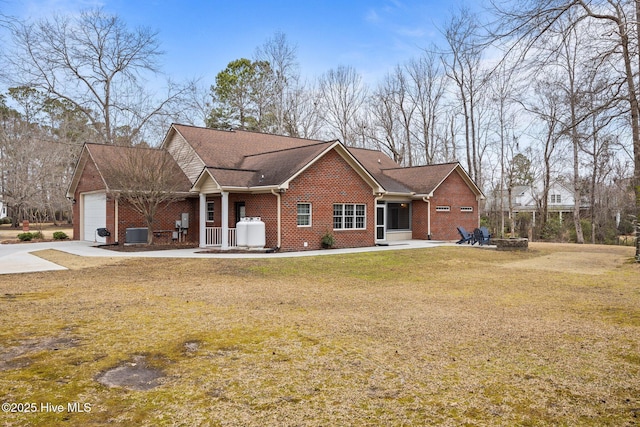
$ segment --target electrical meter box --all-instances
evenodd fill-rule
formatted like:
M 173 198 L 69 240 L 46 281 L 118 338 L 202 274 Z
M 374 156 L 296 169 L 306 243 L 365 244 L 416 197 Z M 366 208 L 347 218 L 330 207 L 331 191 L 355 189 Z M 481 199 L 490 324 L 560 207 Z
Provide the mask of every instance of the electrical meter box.
M 182 228 L 189 228 L 189 213 L 182 213 L 181 216 L 181 224 Z

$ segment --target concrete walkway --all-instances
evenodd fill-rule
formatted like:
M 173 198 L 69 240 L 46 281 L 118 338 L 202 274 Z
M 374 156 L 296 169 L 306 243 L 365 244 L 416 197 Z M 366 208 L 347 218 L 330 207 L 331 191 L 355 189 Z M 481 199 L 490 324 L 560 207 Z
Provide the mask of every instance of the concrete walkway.
M 159 258 L 248 258 L 261 259 L 291 257 L 299 257 L 333 255 L 391 250 L 426 248 L 453 244 L 450 242 L 418 240 L 409 240 L 404 241 L 390 242 L 388 246 L 376 246 L 370 247 L 293 252 L 265 253 L 254 252 L 238 253 L 198 253 L 204 250 L 200 248 L 150 251 L 130 252 L 121 252 L 95 247 L 95 243 L 80 241 L 71 241 L 13 244 L 0 244 L 0 274 L 9 274 L 61 270 L 67 269 L 30 253 L 47 249 L 53 249 L 80 256 L 91 257 Z

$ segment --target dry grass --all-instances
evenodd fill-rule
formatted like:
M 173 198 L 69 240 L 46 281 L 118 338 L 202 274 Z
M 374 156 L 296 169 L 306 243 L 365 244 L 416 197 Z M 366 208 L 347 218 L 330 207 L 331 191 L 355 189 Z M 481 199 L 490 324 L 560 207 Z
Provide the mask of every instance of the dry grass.
M 41 231 L 45 239 L 53 239 L 53 233 L 57 231 L 61 231 L 66 233 L 71 238 L 73 234 L 73 228 L 69 225 L 56 226 L 51 223 L 40 224 L 32 223 L 30 225 L 29 231 L 33 232 L 37 231 Z M 24 232 L 21 224 L 18 228 L 14 228 L 9 224 L 0 224 L 0 242 L 19 242 L 17 235 Z
M 0 277 L 0 382 L 0 402 L 14 402 L 91 403 L 91 413 L 0 414 L 2 425 L 101 425 L 114 422 L 124 425 L 510 425 L 637 425 L 640 415 L 640 268 L 631 261 L 633 248 L 533 244 L 531 252 L 514 253 L 458 247 L 293 259 L 251 260 L 134 260 L 73 270 Z M 143 357 L 146 364 L 165 373 L 158 388 L 143 391 L 107 387 L 95 380 L 105 371 Z M 72 256 L 46 252 L 46 257 L 69 267 L 77 262 Z
M 88 257 L 78 256 L 52 249 L 48 249 L 44 250 L 36 251 L 31 252 L 32 254 L 72 270 L 79 270 L 94 267 L 115 266 L 126 260 L 125 258 L 109 257 Z

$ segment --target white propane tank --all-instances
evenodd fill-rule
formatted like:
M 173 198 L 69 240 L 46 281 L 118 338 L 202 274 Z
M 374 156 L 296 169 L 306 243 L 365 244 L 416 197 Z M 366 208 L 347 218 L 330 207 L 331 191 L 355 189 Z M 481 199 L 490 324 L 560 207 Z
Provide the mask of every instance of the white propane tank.
M 266 242 L 265 229 L 265 224 L 260 217 L 254 217 L 248 223 L 248 229 L 247 246 L 253 249 L 264 248 Z
M 236 225 L 236 245 L 239 247 L 248 247 L 249 223 L 249 218 L 245 218 L 240 218 L 240 220 Z

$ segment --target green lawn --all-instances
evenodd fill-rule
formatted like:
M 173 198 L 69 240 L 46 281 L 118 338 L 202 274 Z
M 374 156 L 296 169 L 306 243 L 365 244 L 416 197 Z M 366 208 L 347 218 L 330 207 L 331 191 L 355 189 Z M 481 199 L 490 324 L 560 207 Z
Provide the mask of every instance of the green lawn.
M 263 260 L 156 260 L 101 260 L 86 264 L 76 257 L 50 250 L 39 254 L 73 269 L 64 271 L 0 277 L 0 403 L 35 403 L 36 413 L 0 412 L 0 425 L 185 425 L 279 426 L 398 425 L 561 425 L 612 426 L 635 425 L 640 421 L 640 267 L 632 262 L 633 248 L 578 245 L 531 244 L 530 252 L 514 253 L 467 247 L 449 247 L 330 256 Z M 151 367 L 164 374 L 147 390 L 105 386 L 98 380 L 109 368 Z M 62 414 L 51 411 L 62 404 Z

